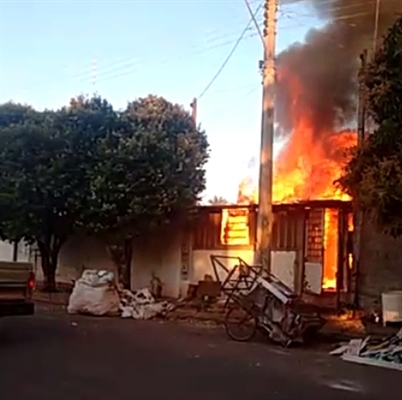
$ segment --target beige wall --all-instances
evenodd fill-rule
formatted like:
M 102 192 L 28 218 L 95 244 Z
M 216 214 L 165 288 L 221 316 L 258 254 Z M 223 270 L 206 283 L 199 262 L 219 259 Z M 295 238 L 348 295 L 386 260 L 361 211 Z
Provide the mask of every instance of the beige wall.
M 2 241 L 0 241 L 0 260 L 3 261 L 12 261 L 13 253 L 13 245 L 10 243 Z
M 83 270 L 86 269 L 105 270 L 116 271 L 115 265 L 112 261 L 104 244 L 98 240 L 94 238 L 86 236 L 76 236 L 67 241 L 61 249 L 58 268 L 56 272 L 56 281 L 64 283 L 68 283 L 79 278 Z M 36 273 L 38 281 L 43 279 L 43 274 L 38 261 L 36 267 Z
M 13 258 L 14 248 L 13 244 L 8 242 L 2 241 L 0 241 L 0 261 L 13 261 Z M 21 261 L 24 262 L 29 261 L 29 247 L 27 246 L 22 242 L 18 244 L 17 261 Z
M 134 244 L 132 264 L 131 283 L 132 290 L 135 290 L 150 286 L 153 273 L 161 280 L 163 287 L 163 296 L 176 298 L 180 296 L 181 247 L 183 234 L 177 233 L 170 233 L 170 235 L 157 237 L 155 236 L 151 239 L 142 241 Z
M 358 287 L 360 306 L 365 310 L 369 312 L 374 311 L 381 311 L 381 293 L 393 290 L 402 290 L 402 238 L 394 239 L 393 237 L 377 233 L 371 224 L 366 221 L 362 228 L 361 241 L 361 249 L 360 268 L 358 280 L 359 287 Z
M 193 251 L 193 260 L 191 280 L 195 283 L 203 279 L 206 274 L 211 275 L 215 278 L 213 267 L 210 258 L 211 255 L 236 257 L 240 258 L 248 264 L 252 265 L 254 261 L 254 251 L 250 249 L 246 250 L 197 250 Z M 289 287 L 293 289 L 295 281 L 296 256 L 296 252 L 290 251 L 272 251 L 272 273 L 280 280 Z M 231 259 L 225 264 L 229 269 L 234 267 L 238 263 L 236 259 Z M 220 278 L 224 278 L 223 273 Z M 219 270 L 218 273 L 223 272 Z
M 211 275 L 215 280 L 215 276 L 212 264 L 210 260 L 210 255 L 224 256 L 239 257 L 244 260 L 248 264 L 253 264 L 254 252 L 253 250 L 194 250 L 192 253 L 192 265 L 190 275 L 190 281 L 196 283 L 200 280 L 203 280 L 206 274 Z M 239 263 L 235 260 L 228 260 L 226 265 L 230 268 L 232 268 Z M 219 274 L 222 271 L 218 271 Z M 220 277 L 223 278 L 223 275 Z
M 153 238 L 150 240 L 134 244 L 133 251 L 131 278 L 131 288 L 134 290 L 149 287 L 153 272 L 161 279 L 163 286 L 163 295 L 171 297 L 178 297 L 180 288 L 180 271 L 181 239 L 180 235 L 171 235 L 167 237 Z M 79 278 L 84 269 L 109 270 L 116 272 L 116 267 L 111 258 L 105 245 L 95 238 L 81 236 L 70 239 L 63 247 L 60 253 L 59 264 L 56 274 L 56 278 L 58 282 L 69 283 Z M 43 279 L 43 274 L 38 261 L 36 264 L 36 272 L 38 281 Z
M 231 256 L 239 257 L 249 264 L 253 264 L 254 254 L 253 249 L 243 250 L 190 250 L 190 262 L 188 274 L 185 281 L 182 277 L 182 260 L 181 253 L 182 245 L 186 240 L 186 235 L 179 232 L 174 235 L 171 231 L 168 235 L 154 236 L 150 239 L 134 242 L 131 277 L 131 288 L 135 290 L 150 286 L 153 273 L 163 282 L 163 295 L 175 298 L 186 295 L 188 283 L 196 283 L 207 274 L 215 277 L 209 255 Z M 100 241 L 90 237 L 76 237 L 71 239 L 63 246 L 60 256 L 59 265 L 56 276 L 59 282 L 70 282 L 78 278 L 84 269 L 112 270 L 117 271 L 110 257 L 106 248 Z M 273 261 L 272 272 L 287 285 L 293 287 L 295 257 L 293 253 L 280 252 L 273 254 Z M 41 268 L 37 267 L 37 279 L 43 279 Z M 236 264 L 236 259 L 228 263 L 229 268 Z

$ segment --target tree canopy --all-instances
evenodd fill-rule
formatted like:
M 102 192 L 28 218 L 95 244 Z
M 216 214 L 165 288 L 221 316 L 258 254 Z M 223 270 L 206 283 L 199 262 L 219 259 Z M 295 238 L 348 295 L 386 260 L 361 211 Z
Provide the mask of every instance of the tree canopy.
M 225 199 L 225 198 L 221 196 L 216 196 L 216 195 L 211 199 L 209 200 L 209 204 L 212 205 L 226 205 L 230 203 Z
M 362 77 L 365 89 L 367 110 L 377 126 L 375 132 L 368 137 L 361 149 L 358 149 L 347 166 L 343 176 L 339 182 L 342 188 L 354 197 L 361 209 L 372 216 L 377 226 L 384 232 L 399 236 L 402 232 L 402 17 L 399 17 L 384 38 L 382 45 L 366 69 Z
M 72 100 L 68 106 L 56 111 L 35 112 L 32 108 L 8 102 L 0 107 L 0 233 L 3 238 L 11 240 L 24 240 L 37 244 L 41 255 L 42 265 L 49 287 L 54 287 L 54 279 L 60 248 L 70 235 L 77 232 L 96 234 L 103 238 L 115 253 L 122 252 L 122 244 L 130 242 L 131 238 L 181 215 L 194 206 L 205 186 L 205 164 L 208 158 L 208 145 L 205 133 L 194 124 L 189 114 L 181 106 L 173 104 L 160 97 L 150 96 L 130 102 L 125 110 L 117 111 L 104 99 L 97 96 L 86 98 L 81 96 Z M 127 256 L 120 259 L 116 256 L 114 261 L 127 264 Z

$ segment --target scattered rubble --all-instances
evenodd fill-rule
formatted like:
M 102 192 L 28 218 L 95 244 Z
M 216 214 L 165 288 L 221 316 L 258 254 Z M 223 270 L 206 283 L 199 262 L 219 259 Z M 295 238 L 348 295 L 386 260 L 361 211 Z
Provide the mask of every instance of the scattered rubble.
M 172 304 L 166 301 L 157 302 L 150 292 L 147 288 L 132 292 L 123 288 L 120 284 L 116 284 L 113 272 L 107 271 L 85 270 L 80 278 L 75 283 L 67 308 L 68 313 L 73 314 L 79 313 L 100 316 L 114 316 L 119 315 L 123 318 L 144 319 L 148 319 L 165 315 L 175 307 Z
M 164 316 L 175 307 L 172 304 L 166 301 L 159 301 L 158 303 L 147 288 L 132 292 L 125 289 L 119 288 L 118 291 L 120 298 L 120 309 L 122 318 L 149 319 L 159 316 Z
M 356 363 L 394 369 L 402 371 L 402 329 L 400 329 L 398 333 L 382 340 L 374 340 L 369 336 L 364 339 L 353 339 L 348 343 L 342 345 L 329 353 L 332 355 L 340 355 L 343 360 Z

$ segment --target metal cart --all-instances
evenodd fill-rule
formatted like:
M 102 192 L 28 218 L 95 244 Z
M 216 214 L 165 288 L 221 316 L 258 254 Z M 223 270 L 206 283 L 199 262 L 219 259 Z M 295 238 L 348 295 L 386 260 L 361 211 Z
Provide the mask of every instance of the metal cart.
M 249 265 L 239 257 L 211 255 L 211 260 L 216 280 L 220 283 L 222 292 L 226 298 L 225 305 L 226 310 L 225 323 L 225 328 L 229 337 L 238 341 L 248 341 L 255 335 L 256 331 L 260 330 L 268 334 L 270 338 L 284 346 L 288 346 L 295 342 L 303 342 L 309 334 L 315 332 L 322 327 L 324 321 L 320 316 L 316 307 L 305 303 L 295 295 L 293 291 L 281 282 L 275 276 L 264 271 L 260 265 Z

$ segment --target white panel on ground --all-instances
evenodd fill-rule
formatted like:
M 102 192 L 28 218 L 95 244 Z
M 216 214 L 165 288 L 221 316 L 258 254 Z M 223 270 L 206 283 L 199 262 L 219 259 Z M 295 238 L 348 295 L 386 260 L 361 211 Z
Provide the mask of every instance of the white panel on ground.
M 275 276 L 287 286 L 294 291 L 295 262 L 296 262 L 296 251 L 273 251 L 271 254 L 272 258 L 271 263 L 271 270 L 274 276 Z
M 323 268 L 321 263 L 305 262 L 305 287 L 304 289 L 308 292 L 315 294 L 321 294 L 322 288 Z

